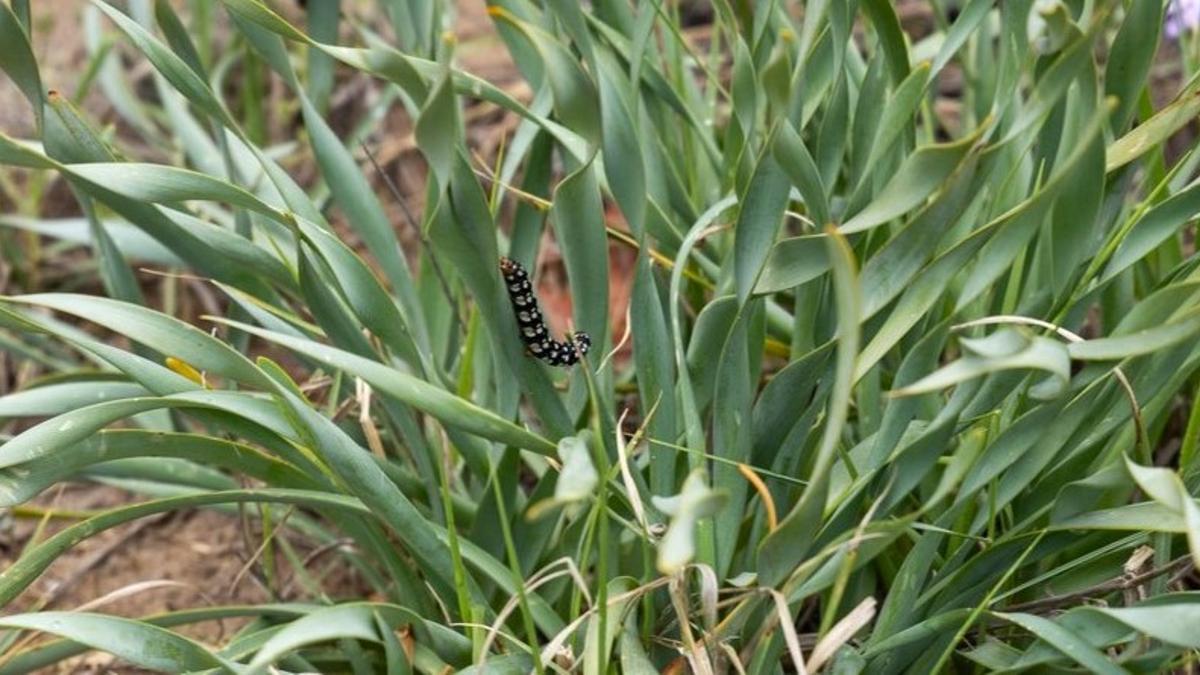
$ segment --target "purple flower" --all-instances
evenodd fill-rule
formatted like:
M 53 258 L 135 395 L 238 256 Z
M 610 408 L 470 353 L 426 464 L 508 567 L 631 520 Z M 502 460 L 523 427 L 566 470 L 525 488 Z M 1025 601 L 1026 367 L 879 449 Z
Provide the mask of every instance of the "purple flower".
M 1200 0 L 1171 0 L 1164 18 L 1164 31 L 1167 38 L 1172 39 L 1178 39 L 1184 32 L 1193 32 L 1200 28 Z

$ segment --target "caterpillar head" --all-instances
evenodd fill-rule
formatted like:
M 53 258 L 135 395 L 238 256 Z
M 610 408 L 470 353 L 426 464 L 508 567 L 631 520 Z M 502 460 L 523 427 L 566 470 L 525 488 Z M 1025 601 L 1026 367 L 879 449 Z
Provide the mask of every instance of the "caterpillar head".
M 501 257 L 499 265 L 502 273 L 506 277 L 511 275 L 520 269 L 520 265 L 510 258 L 505 257 Z
M 588 352 L 591 346 L 591 340 L 589 335 L 585 332 L 580 331 L 568 335 L 569 340 L 573 346 L 579 358 L 582 359 Z

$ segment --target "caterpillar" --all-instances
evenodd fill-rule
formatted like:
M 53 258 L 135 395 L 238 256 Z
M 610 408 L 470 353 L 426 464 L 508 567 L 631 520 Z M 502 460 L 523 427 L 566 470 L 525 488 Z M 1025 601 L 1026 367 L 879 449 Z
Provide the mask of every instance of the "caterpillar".
M 528 273 L 521 264 L 503 256 L 500 260 L 500 268 L 519 329 L 521 338 L 529 354 L 538 358 L 553 366 L 572 366 L 590 351 L 591 337 L 585 332 L 566 333 L 566 341 L 555 340 L 551 337 L 533 290 Z

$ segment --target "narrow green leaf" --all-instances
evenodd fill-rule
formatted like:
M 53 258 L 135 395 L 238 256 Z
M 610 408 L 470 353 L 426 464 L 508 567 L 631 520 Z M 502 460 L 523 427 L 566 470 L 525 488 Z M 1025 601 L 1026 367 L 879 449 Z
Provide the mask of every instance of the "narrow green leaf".
M 172 51 L 198 75 L 203 79 L 207 76 L 200 55 L 185 26 L 176 12 L 167 0 L 154 0 L 154 17 L 163 32 Z
M 675 386 L 676 382 L 672 343 L 655 278 L 647 255 L 641 253 L 638 258 L 631 299 L 630 319 L 638 388 L 643 415 L 648 416 L 656 404 L 656 410 L 649 422 L 648 439 L 672 442 L 678 435 L 678 418 Z M 676 453 L 652 443 L 650 447 L 650 489 L 656 494 L 664 494 L 674 488 Z
M 309 41 L 308 37 L 298 30 L 263 3 L 258 0 L 221 0 L 230 11 L 235 13 L 244 19 L 278 34 L 286 39 L 304 42 Z
M 799 191 L 814 223 L 821 227 L 830 222 L 830 215 L 826 197 L 826 189 L 817 166 L 805 146 L 803 141 L 789 122 L 782 121 L 776 132 L 772 149 L 773 157 Z
M 858 283 L 854 253 L 845 239 L 831 226 L 826 229 L 828 253 L 833 274 L 838 320 L 838 343 L 834 385 L 827 411 L 827 419 L 812 470 L 807 477 L 808 483 L 800 499 L 779 524 L 760 544 L 758 552 L 758 574 L 764 583 L 775 586 L 786 579 L 809 552 L 819 526 L 829 487 L 827 481 L 848 415 L 860 338 L 861 295 Z
M 753 347 L 762 343 L 756 327 L 762 316 L 762 301 L 754 301 L 743 307 L 727 330 L 721 331 L 721 348 L 716 352 L 712 410 L 711 453 L 724 460 L 711 468 L 713 487 L 728 494 L 728 507 L 715 514 L 713 521 L 717 557 L 712 567 L 720 577 L 728 576 L 737 549 L 741 525 L 745 515 L 745 506 L 749 485 L 737 469 L 737 463 L 746 463 L 749 459 L 753 441 L 752 427 L 746 422 L 752 419 L 752 405 L 762 361 L 761 352 Z
M 1053 378 L 1054 386 L 1040 392 L 1047 397 L 1053 397 L 1064 390 L 1070 377 L 1070 358 L 1067 345 L 1054 339 L 1035 336 L 1021 339 L 1022 344 L 1008 353 L 988 353 L 975 350 L 912 384 L 891 392 L 896 396 L 909 396 L 937 391 L 955 384 L 996 372 L 1014 369 L 1034 369 L 1047 371 Z M 1017 336 L 1017 331 L 1005 329 L 997 335 Z M 970 348 L 964 338 L 964 348 Z
M 1197 90 L 1197 82 L 1187 88 L 1171 103 L 1108 146 L 1106 154 L 1106 172 L 1111 172 L 1133 161 L 1148 152 L 1162 145 L 1168 138 L 1185 125 L 1193 121 L 1200 113 L 1200 94 Z
M 808 235 L 782 239 L 773 246 L 755 290 L 755 294 L 770 294 L 789 289 L 822 276 L 829 271 L 829 260 L 824 235 Z
M 1113 360 L 1157 352 L 1166 348 L 1194 337 L 1200 330 L 1200 311 L 1192 310 L 1182 318 L 1157 327 L 1123 335 L 1084 341 L 1070 344 L 1068 350 L 1071 358 L 1083 360 Z
M 1185 648 L 1195 649 L 1200 647 L 1200 635 L 1193 628 L 1200 623 L 1200 606 L 1193 602 L 1170 603 L 1167 597 L 1161 597 L 1151 606 L 1112 608 L 1088 607 L 1080 611 L 1095 612 L 1116 620 L 1152 638 Z
M 58 168 L 54 161 L 49 159 L 36 148 L 25 142 L 19 141 L 0 132 L 0 164 L 36 169 L 52 170 Z
M 839 226 L 841 234 L 850 234 L 867 230 L 887 222 L 920 205 L 935 190 L 944 185 L 947 179 L 960 165 L 990 127 L 990 123 L 986 120 L 978 128 L 964 138 L 948 143 L 923 146 L 907 157 L 904 162 L 876 197 L 862 210 Z
M 1020 626 L 1053 646 L 1061 652 L 1093 673 L 1108 675 L 1124 675 L 1130 672 L 1114 664 L 1100 651 L 1095 648 L 1082 637 L 1058 623 L 1036 615 L 1024 613 L 1010 613 L 992 612 L 993 616 Z
M 458 146 L 462 133 L 459 117 L 459 105 L 456 99 L 451 75 L 448 68 L 438 80 L 428 96 L 416 122 L 415 135 L 418 146 L 426 158 L 440 188 L 444 190 L 449 184 Z
M 1106 65 L 1104 76 L 1105 94 L 1118 98 L 1118 106 L 1111 119 L 1111 127 L 1117 134 L 1124 131 L 1135 111 L 1140 93 L 1148 84 L 1148 74 L 1158 47 L 1165 3 L 1145 2 L 1128 5 L 1124 19 L 1112 43 Z
M 1101 277 L 1102 282 L 1108 281 L 1146 256 L 1174 235 L 1200 212 L 1200 181 L 1194 181 L 1186 187 L 1145 212 L 1130 229 L 1107 264 Z
M 0 470 L 0 502 L 7 508 L 23 503 L 58 482 L 66 480 L 96 464 L 123 459 L 167 458 L 188 460 L 209 467 L 218 467 L 259 479 L 275 487 L 310 489 L 318 487 L 320 483 L 286 462 L 272 457 L 249 445 L 201 435 L 130 429 L 100 431 L 69 447 L 64 446 L 51 453 Z M 408 480 L 404 487 L 407 492 L 414 492 L 419 486 L 411 475 L 396 472 L 395 477 L 405 476 Z
M 11 302 L 45 307 L 83 318 L 122 334 L 167 356 L 175 356 L 210 374 L 225 376 L 241 382 L 262 387 L 268 380 L 248 359 L 228 345 L 205 332 L 174 318 L 143 307 L 100 297 L 67 294 L 45 293 L 6 298 Z
M 658 546 L 657 567 L 660 573 L 667 575 L 676 573 L 693 560 L 696 552 L 696 525 L 699 520 L 713 515 L 719 511 L 727 500 L 727 495 L 709 487 L 702 469 L 690 472 L 679 494 L 669 497 L 654 496 L 652 500 L 657 509 L 671 517 L 670 523 Z
M 73 175 L 140 202 L 171 204 L 194 199 L 216 201 L 248 209 L 284 223 L 288 220 L 281 212 L 263 202 L 247 191 L 223 180 L 193 171 L 165 165 L 124 162 L 110 163 L 87 163 L 66 165 L 62 169 Z
M 334 84 L 334 60 L 319 49 L 310 47 L 307 52 L 307 96 L 318 110 L 324 112 L 328 111 L 330 95 Z M 316 42 L 336 42 L 340 24 L 341 0 L 330 0 L 317 3 L 307 9 L 306 18 L 308 32 Z
M 30 105 L 39 127 L 41 126 L 44 92 L 36 60 L 26 32 L 13 8 L 6 4 L 0 10 L 0 69 L 15 83 Z
M 963 480 L 956 500 L 960 503 L 972 498 L 988 483 L 1005 470 L 1020 460 L 1044 435 L 1048 426 L 1053 424 L 1062 411 L 1062 402 L 1035 408 L 1011 423 L 996 439 L 989 443 L 977 461 L 971 466 Z
M 908 75 L 910 66 L 905 37 L 898 18 L 891 4 L 885 0 L 863 0 L 862 7 L 878 36 L 893 82 L 900 82 Z
M 568 273 L 573 297 L 572 305 L 576 328 L 588 332 L 595 347 L 607 345 L 608 335 L 609 287 L 609 271 L 608 246 L 604 218 L 604 211 L 597 179 L 597 165 L 591 163 L 581 167 L 563 180 L 556 189 L 550 214 Z
M 147 669 L 165 672 L 177 672 L 222 669 L 237 672 L 240 667 L 217 656 L 199 643 L 156 626 L 125 618 L 90 613 L 45 611 L 36 613 L 11 615 L 0 618 L 0 626 L 48 633 L 68 638 L 119 657 L 124 660 Z
M 955 21 L 946 32 L 945 37 L 932 64 L 930 71 L 930 77 L 936 76 L 975 32 L 978 27 L 988 16 L 992 12 L 993 0 L 971 0 L 961 8 Z
M 136 22 L 103 0 L 91 0 L 92 4 L 106 14 L 129 38 L 134 44 L 151 62 L 155 67 L 176 89 L 180 93 L 207 115 L 234 130 L 236 125 L 207 83 L 183 60 Z
M 599 479 L 599 475 L 592 461 L 586 433 L 579 436 L 569 437 L 559 440 L 557 447 L 557 453 L 562 462 L 562 467 L 555 485 L 554 498 L 561 502 L 572 502 L 584 499 L 591 495 Z
M 1156 502 L 1143 502 L 1113 508 L 1094 511 L 1076 515 L 1052 525 L 1053 530 L 1110 530 L 1139 532 L 1159 532 L 1177 534 L 1183 534 L 1188 530 L 1181 513 Z
M 740 201 L 741 207 L 735 227 L 734 256 L 734 272 L 739 305 L 744 305 L 755 287 L 782 221 L 790 190 L 790 180 L 770 153 L 763 153 L 759 160 L 746 193 Z
M 456 426 L 480 436 L 545 455 L 552 453 L 555 447 L 553 443 L 488 411 L 413 376 L 345 351 L 307 340 L 262 329 L 222 318 L 221 322 L 258 336 L 319 361 L 332 368 L 343 370 L 362 378 L 375 388 L 439 419 L 450 426 Z
M 1045 70 L 1034 86 L 1027 103 L 1019 112 L 999 144 L 1005 144 L 1021 136 L 1044 121 L 1083 70 L 1092 65 L 1092 42 L 1104 24 L 1102 13 L 1096 13 L 1092 18 L 1092 23 L 1087 33 L 1081 34 L 1074 38 Z
M 1105 117 L 1111 108 L 1108 104 L 1098 107 L 1084 130 L 1079 134 L 1078 143 L 1065 157 L 1056 163 L 1054 172 L 1045 184 L 1022 202 L 1002 214 L 974 234 L 998 228 L 980 253 L 977 264 L 973 266 L 969 277 L 959 293 L 956 308 L 961 310 L 978 297 L 998 278 L 1010 269 L 1013 261 L 1023 250 L 1041 225 L 1047 211 L 1066 189 L 1090 155 L 1093 141 L 1103 133 Z
M 867 188 L 875 175 L 881 159 L 886 157 L 907 130 L 911 135 L 915 115 L 924 100 L 931 74 L 930 63 L 919 63 L 898 85 L 878 111 L 858 110 L 867 118 L 879 116 L 873 128 L 859 128 L 858 133 L 865 134 L 856 138 L 856 143 L 863 144 L 863 154 L 865 172 L 859 177 L 858 186 L 854 191 L 854 197 L 858 196 L 859 191 Z M 873 82 L 863 82 L 864 87 L 873 86 Z M 867 96 L 872 96 L 875 92 L 863 92 Z M 852 197 L 852 203 L 859 201 Z
M 298 218 L 297 225 L 308 243 L 313 245 L 328 265 L 345 295 L 346 300 L 353 309 L 363 324 L 379 336 L 414 368 L 423 366 L 432 370 L 432 365 L 422 359 L 425 351 L 416 343 L 410 315 L 402 310 L 393 298 L 389 296 L 364 261 L 331 232 Z
M 377 633 L 373 612 L 366 603 L 339 605 L 318 610 L 289 623 L 281 630 L 275 633 L 257 652 L 245 672 L 249 674 L 260 673 L 286 655 L 306 645 L 332 641 L 338 639 L 351 638 L 382 643 L 382 637 Z
M 67 382 L 45 385 L 10 393 L 0 397 L 0 416 L 8 418 L 54 416 L 90 404 L 149 395 L 146 389 L 136 384 L 111 379 L 107 380 Z
M 554 36 L 526 22 L 519 20 L 506 11 L 496 7 L 491 13 L 495 18 L 515 27 L 530 43 L 542 58 L 548 83 L 553 92 L 556 112 L 566 127 L 573 130 L 595 147 L 601 142 L 601 122 L 599 98 L 594 82 L 564 44 Z
M 645 163 L 641 150 L 642 142 L 634 111 L 638 104 L 634 95 L 626 90 L 630 83 L 621 81 L 622 74 L 614 56 L 605 49 L 599 53 L 599 87 L 601 114 L 603 129 L 603 152 L 605 176 L 615 199 L 632 233 L 639 239 L 643 236 L 647 196 Z
M 975 165 L 969 158 L 962 170 L 950 178 L 950 184 L 944 188 L 879 250 L 864 263 L 861 282 L 864 294 L 864 320 L 874 316 L 905 290 L 925 265 L 938 253 L 934 243 L 957 222 L 971 222 L 985 201 L 980 194 L 972 194 Z

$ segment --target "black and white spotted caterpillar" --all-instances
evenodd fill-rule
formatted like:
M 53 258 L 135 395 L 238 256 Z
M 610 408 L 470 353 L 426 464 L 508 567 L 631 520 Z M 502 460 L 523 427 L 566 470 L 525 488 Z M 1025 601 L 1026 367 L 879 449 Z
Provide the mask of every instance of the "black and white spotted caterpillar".
M 516 261 L 502 256 L 500 260 L 500 267 L 519 328 L 522 341 L 530 354 L 553 366 L 572 366 L 588 353 L 591 345 L 590 336 L 584 332 L 567 333 L 567 341 L 558 341 L 551 337 L 532 289 L 528 272 Z

